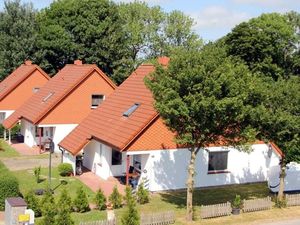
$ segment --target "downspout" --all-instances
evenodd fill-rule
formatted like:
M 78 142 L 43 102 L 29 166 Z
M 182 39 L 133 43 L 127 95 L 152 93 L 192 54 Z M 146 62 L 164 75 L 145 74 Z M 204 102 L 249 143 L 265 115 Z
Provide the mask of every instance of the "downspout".
M 61 157 L 61 163 L 63 163 L 63 158 L 65 150 L 61 147 L 59 145 L 59 150 L 60 150 L 62 154 Z

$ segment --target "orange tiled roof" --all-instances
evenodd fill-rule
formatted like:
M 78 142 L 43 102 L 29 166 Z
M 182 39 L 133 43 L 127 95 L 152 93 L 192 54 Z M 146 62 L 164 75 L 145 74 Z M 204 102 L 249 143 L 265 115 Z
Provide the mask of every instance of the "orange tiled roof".
M 81 122 L 68 136 L 59 143 L 59 145 L 70 152 L 75 155 L 81 150 L 83 146 L 87 144 L 92 137 L 115 148 L 121 151 L 126 149 L 126 148 L 135 137 L 149 124 L 159 116 L 153 106 L 153 99 L 151 91 L 144 85 L 144 77 L 154 71 L 154 65 L 142 65 L 125 81 L 102 103 L 101 107 L 90 113 L 88 117 Z M 136 103 L 140 103 L 139 107 L 128 117 L 123 116 L 123 113 Z
M 18 109 L 9 117 L 3 122 L 3 126 L 8 129 L 12 127 L 16 124 L 19 119 L 23 118 L 35 124 L 36 124 L 43 118 L 62 100 L 70 93 L 95 70 L 113 87 L 115 88 L 115 86 L 111 80 L 95 65 L 91 65 L 87 64 L 83 65 L 79 62 L 75 60 L 75 65 L 71 64 L 67 65 L 52 78 L 48 81 L 46 85 L 42 87 L 39 91 L 30 98 Z
M 0 101 L 2 100 L 12 91 L 34 72 L 35 70 L 39 70 L 39 72 L 43 75 L 49 80 L 50 78 L 40 67 L 36 65 L 31 63 L 31 61 L 25 61 L 25 63 L 20 66 L 15 70 L 0 83 Z

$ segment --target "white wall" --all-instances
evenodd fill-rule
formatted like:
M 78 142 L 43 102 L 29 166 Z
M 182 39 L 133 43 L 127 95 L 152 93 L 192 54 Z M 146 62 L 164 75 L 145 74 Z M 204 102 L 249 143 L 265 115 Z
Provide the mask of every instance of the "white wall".
M 63 155 L 63 162 L 65 163 L 69 163 L 72 165 L 73 171 L 74 176 L 76 173 L 75 167 L 76 165 L 75 166 L 76 160 L 76 156 L 74 156 L 68 152 L 65 151 Z
M 4 119 L 8 118 L 15 110 L 0 110 L 0 113 L 4 113 L 5 117 L 4 115 Z M 0 123 L 4 122 L 0 120 Z
M 35 126 L 31 123 L 28 121 L 24 119 L 22 119 L 21 122 L 21 133 L 24 137 L 24 143 L 31 147 L 37 145 L 35 135 Z

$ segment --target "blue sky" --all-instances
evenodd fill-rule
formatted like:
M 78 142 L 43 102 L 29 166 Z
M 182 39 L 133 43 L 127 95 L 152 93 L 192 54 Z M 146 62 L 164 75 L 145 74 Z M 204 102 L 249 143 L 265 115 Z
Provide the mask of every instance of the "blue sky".
M 151 5 L 160 5 L 165 11 L 180 10 L 189 15 L 195 20 L 194 30 L 205 40 L 215 40 L 225 35 L 236 25 L 243 21 L 247 21 L 251 18 L 259 16 L 261 13 L 276 12 L 283 13 L 292 10 L 300 12 L 300 0 L 144 0 Z M 49 6 L 53 0 L 31 0 L 35 8 L 43 8 Z M 0 0 L 0 8 L 3 8 L 3 0 Z M 30 0 L 22 0 L 22 2 L 30 2 Z M 123 0 L 125 2 L 129 2 L 132 0 Z M 115 0 L 116 2 L 120 2 L 121 0 Z

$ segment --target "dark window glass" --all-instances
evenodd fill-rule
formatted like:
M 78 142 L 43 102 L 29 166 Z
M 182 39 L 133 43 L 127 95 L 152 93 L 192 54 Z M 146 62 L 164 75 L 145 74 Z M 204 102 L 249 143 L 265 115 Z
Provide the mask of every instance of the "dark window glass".
M 39 137 L 39 129 L 41 129 L 41 137 L 43 137 L 44 131 L 43 127 L 40 127 L 40 128 L 36 126 L 35 129 L 35 136 L 38 137 Z
M 91 107 L 97 107 L 101 104 L 104 99 L 104 95 L 92 95 L 92 100 Z
M 226 170 L 227 170 L 228 154 L 228 152 L 223 152 L 224 151 L 220 152 L 209 152 L 209 158 L 208 167 L 208 171 Z
M 122 163 L 122 153 L 113 149 L 112 152 L 112 165 L 121 165 Z
M 123 116 L 128 117 L 140 106 L 140 103 L 136 103 L 130 107 L 127 111 L 123 113 Z

